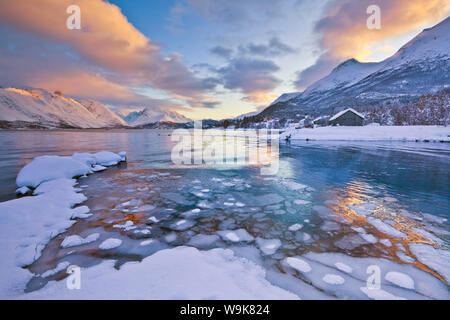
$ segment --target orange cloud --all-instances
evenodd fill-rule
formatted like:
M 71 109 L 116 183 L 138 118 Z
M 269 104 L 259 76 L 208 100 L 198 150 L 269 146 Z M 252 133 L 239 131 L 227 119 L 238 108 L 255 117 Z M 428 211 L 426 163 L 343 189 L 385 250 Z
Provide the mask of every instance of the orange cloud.
M 136 103 L 145 101 L 145 98 L 136 94 L 128 88 L 119 84 L 109 81 L 99 74 L 93 75 L 86 72 L 74 70 L 70 72 L 70 76 L 68 76 L 64 73 L 54 75 L 40 75 L 30 79 L 27 81 L 29 86 L 36 87 L 40 87 L 51 90 L 58 90 L 67 95 L 102 100 L 112 100 L 117 102 L 128 103 L 132 102 Z
M 118 7 L 100 0 L 79 0 L 75 2 L 70 0 L 11 1 L 7 0 L 0 0 L 1 7 L 0 16 L 1 23 L 48 38 L 69 44 L 76 51 L 96 64 L 112 70 L 134 70 L 149 64 L 148 54 L 157 53 L 159 48 L 154 45 L 127 20 Z M 69 16 L 66 12 L 67 6 L 77 4 L 81 10 L 81 24 L 82 30 L 69 30 L 66 26 L 66 21 Z
M 438 23 L 450 14 L 450 2 L 445 0 L 336 0 L 329 3 L 325 10 L 324 17 L 316 23 L 315 29 L 320 35 L 320 45 L 324 52 L 318 59 L 315 64 L 297 73 L 297 79 L 294 83 L 298 89 L 303 90 L 316 81 L 327 75 L 335 67 L 346 59 L 355 58 L 363 62 L 368 62 L 376 51 L 380 51 L 380 46 L 383 42 L 387 53 L 393 53 L 394 49 L 386 46 L 385 42 L 400 36 L 407 35 L 412 32 L 419 31 L 428 25 L 430 26 Z M 367 19 L 369 15 L 365 12 L 370 5 L 378 5 L 381 10 L 381 30 L 368 30 L 367 25 Z
M 87 62 L 109 75 L 124 82 L 132 83 L 136 86 L 147 85 L 176 94 L 190 97 L 194 99 L 202 99 L 206 91 L 213 88 L 212 84 L 196 77 L 193 72 L 184 66 L 177 55 L 165 59 L 160 53 L 159 46 L 145 36 L 130 23 L 117 6 L 101 0 L 55 0 L 21 1 L 0 0 L 0 25 L 5 25 L 38 36 L 44 39 L 67 45 Z M 67 6 L 77 4 L 81 10 L 81 30 L 69 30 L 66 26 L 66 21 L 69 16 L 66 12 Z M 62 79 L 59 74 L 52 82 Z
M 316 30 L 322 34 L 321 43 L 322 47 L 328 50 L 331 55 L 336 58 L 346 59 L 352 57 L 363 60 L 370 56 L 372 52 L 371 47 L 375 44 L 381 41 L 403 35 L 421 28 L 425 25 L 430 24 L 434 24 L 442 20 L 450 14 L 450 2 L 446 0 L 368 0 L 348 1 L 334 1 L 327 11 L 327 15 L 317 23 Z M 373 4 L 379 5 L 381 12 L 381 30 L 368 30 L 366 23 L 368 16 L 366 12 L 367 7 Z
M 244 97 L 243 99 L 244 101 L 256 103 L 261 104 L 266 104 L 271 102 L 275 100 L 279 95 L 280 94 L 272 94 L 268 93 L 265 91 L 257 91 L 253 92 L 249 92 L 249 95 Z

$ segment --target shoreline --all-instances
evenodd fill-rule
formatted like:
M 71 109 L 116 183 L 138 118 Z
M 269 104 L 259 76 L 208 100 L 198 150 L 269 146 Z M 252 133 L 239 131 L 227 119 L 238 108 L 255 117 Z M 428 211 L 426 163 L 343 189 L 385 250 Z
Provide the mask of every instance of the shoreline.
M 280 133 L 280 139 L 284 140 L 287 138 L 291 140 L 316 141 L 380 141 L 394 141 L 417 142 L 429 142 L 450 143 L 450 126 L 380 126 L 366 125 L 368 126 L 342 127 L 324 127 L 296 129 L 289 129 Z

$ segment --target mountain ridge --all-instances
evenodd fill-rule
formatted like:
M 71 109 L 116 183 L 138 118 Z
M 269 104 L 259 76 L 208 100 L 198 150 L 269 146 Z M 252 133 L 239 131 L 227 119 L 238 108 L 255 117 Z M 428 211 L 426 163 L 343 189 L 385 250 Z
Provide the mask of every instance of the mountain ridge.
M 354 59 L 346 60 L 333 69 L 328 75 L 312 84 L 302 92 L 283 94 L 259 114 L 263 117 L 292 118 L 305 115 L 318 116 L 326 114 L 330 115 L 349 107 L 353 107 L 361 111 L 374 107 L 407 103 L 413 101 L 424 94 L 435 93 L 450 87 L 450 76 L 448 72 L 450 68 L 450 17 L 448 17 L 431 28 L 425 29 L 399 49 L 394 55 L 380 62 L 368 63 L 362 63 Z
M 172 126 L 177 127 L 179 123 L 185 123 L 193 121 L 176 112 L 168 110 L 152 110 L 148 108 L 143 109 L 133 121 L 128 122 L 122 117 L 100 102 L 91 99 L 83 100 L 78 100 L 64 96 L 61 92 L 57 91 L 52 92 L 44 89 L 22 86 L 24 87 L 14 87 L 0 88 L 0 128 L 7 129 L 33 128 L 38 129 L 67 128 L 93 129 L 108 128 L 125 128 L 142 127 L 148 125 L 157 128 L 159 123 L 165 128 Z

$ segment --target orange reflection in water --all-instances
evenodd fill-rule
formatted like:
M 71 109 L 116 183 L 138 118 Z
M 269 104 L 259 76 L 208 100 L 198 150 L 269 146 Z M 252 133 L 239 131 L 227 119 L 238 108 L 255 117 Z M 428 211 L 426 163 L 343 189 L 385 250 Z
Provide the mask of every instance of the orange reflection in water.
M 365 183 L 360 181 L 352 181 L 335 200 L 335 202 L 329 206 L 336 215 L 351 225 L 351 227 L 363 227 L 368 233 L 373 235 L 378 239 L 386 239 L 390 241 L 392 245 L 388 247 L 380 243 L 379 241 L 370 247 L 374 248 L 370 251 L 370 255 L 376 257 L 382 257 L 380 252 L 385 252 L 390 259 L 398 263 L 405 264 L 410 264 L 433 275 L 445 283 L 445 279 L 439 273 L 420 262 L 409 248 L 409 244 L 414 243 L 420 243 L 427 244 L 438 247 L 436 242 L 412 230 L 412 228 L 421 228 L 419 222 L 405 216 L 398 214 L 396 209 L 389 206 L 384 202 L 374 198 L 369 198 L 365 195 L 371 187 Z M 376 201 L 377 207 L 370 216 L 382 220 L 388 219 L 394 222 L 389 225 L 408 236 L 403 238 L 393 236 L 381 231 L 367 221 L 366 216 L 358 213 L 349 206 L 357 206 L 370 200 L 371 202 Z M 401 260 L 396 252 L 402 252 L 416 261 L 413 262 L 406 262 Z M 397 245 L 404 247 L 405 251 L 401 250 Z

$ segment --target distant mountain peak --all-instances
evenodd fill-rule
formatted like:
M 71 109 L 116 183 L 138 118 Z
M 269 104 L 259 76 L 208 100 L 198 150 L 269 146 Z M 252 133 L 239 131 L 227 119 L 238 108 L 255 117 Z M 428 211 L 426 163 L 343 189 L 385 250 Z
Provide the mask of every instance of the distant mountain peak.
M 167 110 L 160 110 L 149 108 L 143 108 L 145 109 L 133 111 L 126 113 L 122 110 L 119 115 L 131 126 L 135 127 L 162 122 L 169 124 L 170 123 L 187 123 L 193 121 L 175 111 Z

